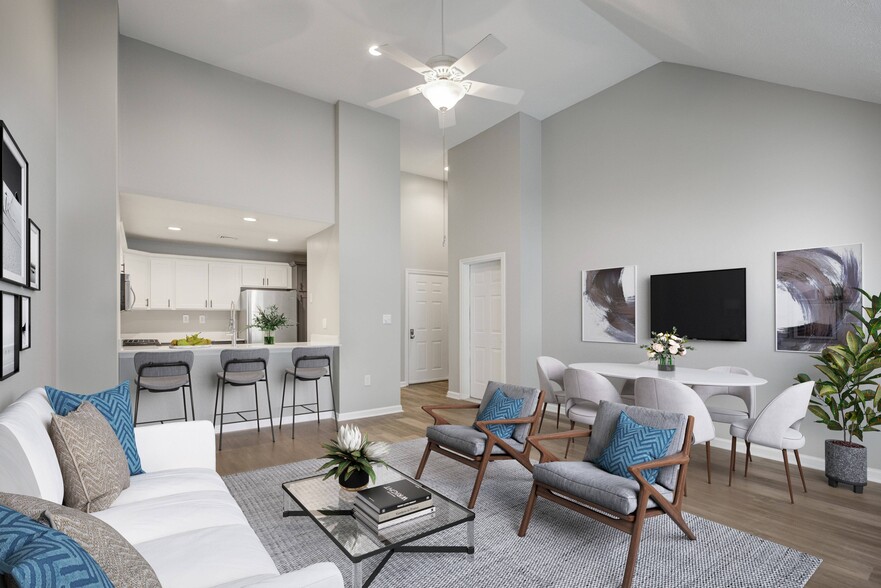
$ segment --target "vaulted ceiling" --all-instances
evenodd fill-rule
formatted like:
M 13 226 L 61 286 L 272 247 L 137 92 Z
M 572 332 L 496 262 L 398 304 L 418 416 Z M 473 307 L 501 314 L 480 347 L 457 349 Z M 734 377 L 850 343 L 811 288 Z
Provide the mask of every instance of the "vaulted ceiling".
M 447 0 L 444 14 L 446 53 L 459 57 L 490 32 L 507 46 L 507 50 L 472 75 L 472 79 L 524 89 L 526 95 L 517 107 L 466 96 L 456 107 L 457 125 L 446 130 L 448 148 L 470 138 L 518 111 L 542 120 L 663 60 L 874 102 L 881 102 L 881 0 L 664 0 Z M 368 101 L 420 83 L 419 75 L 388 59 L 369 55 L 367 47 L 390 43 L 423 61 L 440 53 L 441 10 L 439 0 L 119 0 L 122 34 L 244 75 L 332 103 L 341 100 L 366 107 Z M 441 136 L 436 112 L 422 96 L 415 96 L 379 110 L 401 120 L 402 170 L 432 177 L 441 177 Z

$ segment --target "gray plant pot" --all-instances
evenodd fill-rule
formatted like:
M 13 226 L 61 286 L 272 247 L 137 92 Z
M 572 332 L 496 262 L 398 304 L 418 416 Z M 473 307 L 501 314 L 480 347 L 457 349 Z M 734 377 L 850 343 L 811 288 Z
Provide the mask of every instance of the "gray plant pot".
M 826 439 L 825 444 L 825 472 L 829 485 L 835 487 L 840 483 L 852 485 L 854 493 L 862 493 L 864 487 L 867 483 L 867 447 L 853 443 L 847 443 L 836 440 Z

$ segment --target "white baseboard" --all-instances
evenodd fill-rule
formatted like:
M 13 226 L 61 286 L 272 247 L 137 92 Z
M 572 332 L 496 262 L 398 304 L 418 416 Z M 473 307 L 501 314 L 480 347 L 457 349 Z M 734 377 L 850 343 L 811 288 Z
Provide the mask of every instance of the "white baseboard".
M 405 381 L 401 381 L 400 384 L 400 386 L 401 388 L 406 387 L 409 385 L 409 382 Z
M 457 392 L 450 390 L 449 389 L 446 395 L 446 396 L 452 399 L 460 400 L 460 394 Z
M 783 463 L 782 452 L 779 450 L 756 445 L 751 446 L 751 454 L 755 456 L 773 460 Z M 821 471 L 825 471 L 825 462 L 824 458 L 812 455 L 807 455 L 801 452 L 800 456 L 803 467 Z M 725 439 L 717 437 L 711 442 L 711 446 L 730 451 L 730 447 L 731 443 L 730 438 Z M 868 470 L 868 481 L 877 483 L 881 483 L 881 469 L 869 467 Z M 737 447 L 738 454 L 746 454 L 746 449 L 745 444 L 739 439 Z M 792 457 L 790 461 L 795 461 Z
M 398 413 L 402 413 L 403 409 L 401 405 L 393 405 L 385 407 L 345 413 L 338 413 L 338 417 L 339 421 L 345 421 L 366 418 Z

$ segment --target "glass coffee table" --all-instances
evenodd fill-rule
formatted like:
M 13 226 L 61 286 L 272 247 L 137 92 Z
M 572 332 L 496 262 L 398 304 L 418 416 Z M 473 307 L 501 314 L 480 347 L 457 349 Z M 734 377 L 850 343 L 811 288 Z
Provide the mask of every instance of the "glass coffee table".
M 400 480 L 407 480 L 424 487 L 432 493 L 435 510 L 433 514 L 402 523 L 379 532 L 369 528 L 355 518 L 352 511 L 356 493 L 345 491 L 333 477 L 322 481 L 323 474 L 284 483 L 285 505 L 283 516 L 309 516 L 353 563 L 353 585 L 357 588 L 365 588 L 370 585 L 394 553 L 466 553 L 470 560 L 474 556 L 474 512 L 462 506 L 391 467 L 377 467 L 376 472 L 377 482 L 369 486 L 379 485 Z M 464 523 L 466 525 L 467 545 L 436 546 L 426 545 L 410 545 L 410 543 Z M 384 553 L 384 557 L 365 581 L 362 574 L 362 562 L 366 559 Z

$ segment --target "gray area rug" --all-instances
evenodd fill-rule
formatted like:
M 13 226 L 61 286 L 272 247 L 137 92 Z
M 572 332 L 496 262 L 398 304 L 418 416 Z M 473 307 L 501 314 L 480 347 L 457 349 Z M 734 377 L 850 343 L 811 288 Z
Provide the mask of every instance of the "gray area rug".
M 526 538 L 516 536 L 531 485 L 531 475 L 515 461 L 490 464 L 476 505 L 476 555 L 471 563 L 464 554 L 394 554 L 372 586 L 402 588 L 527 586 L 532 587 L 612 587 L 621 585 L 630 536 L 539 498 Z M 646 521 L 634 579 L 634 587 L 802 587 L 820 565 L 821 559 L 705 519 L 688 514 L 684 515 L 698 540 L 689 542 L 668 517 L 656 517 Z M 223 477 L 281 573 L 322 561 L 333 561 L 351 586 L 351 563 L 313 521 L 306 517 L 282 518 L 284 482 L 314 474 L 322 460 L 309 460 Z M 423 484 L 465 505 L 475 479 L 475 470 L 438 454 L 431 455 L 422 480 Z M 406 474 L 414 475 L 426 443 L 424 439 L 393 444 L 389 463 Z M 421 544 L 460 545 L 465 544 L 465 525 L 422 539 Z M 381 555 L 364 563 L 364 578 L 370 575 Z

